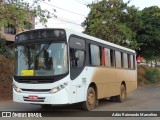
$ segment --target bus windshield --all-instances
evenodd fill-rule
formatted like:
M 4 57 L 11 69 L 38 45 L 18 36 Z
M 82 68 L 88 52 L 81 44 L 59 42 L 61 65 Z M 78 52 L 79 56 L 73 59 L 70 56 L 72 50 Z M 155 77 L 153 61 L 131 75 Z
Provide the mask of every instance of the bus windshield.
M 15 75 L 18 76 L 52 76 L 57 75 L 64 74 L 68 72 L 67 51 L 67 45 L 64 43 L 56 43 L 51 42 L 49 43 L 38 43 L 22 45 L 18 45 L 16 48 L 16 57 L 15 68 L 17 68 L 15 71 Z

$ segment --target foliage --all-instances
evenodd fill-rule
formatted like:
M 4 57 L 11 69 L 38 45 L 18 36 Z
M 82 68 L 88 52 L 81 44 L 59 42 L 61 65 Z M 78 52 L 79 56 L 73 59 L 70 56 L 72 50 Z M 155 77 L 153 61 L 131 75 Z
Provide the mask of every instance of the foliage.
M 0 1 L 0 29 L 3 26 L 7 26 L 9 25 L 16 26 L 16 28 L 23 28 L 22 26 L 26 25 L 27 27 L 31 27 L 30 21 L 34 21 L 35 17 L 44 25 L 46 25 L 47 19 L 50 18 L 51 14 L 47 9 L 43 10 L 40 5 L 41 1 L 42 2 L 46 0 L 34 0 L 27 2 L 29 1 L 23 0 L 5 0 L 5 2 Z M 0 33 L 0 54 L 2 54 L 6 56 L 8 56 L 9 50 L 5 44 L 5 39 Z
M 137 76 L 138 84 L 139 86 L 143 86 L 144 84 L 148 83 L 146 79 L 147 79 L 146 76 L 146 72 L 147 68 L 143 66 L 138 66 L 137 69 Z
M 147 76 L 147 80 L 151 83 L 155 83 L 160 82 L 160 69 L 158 68 L 150 68 L 152 69 L 148 69 L 146 72 Z
M 159 55 L 160 47 L 160 16 L 160 8 L 156 6 L 151 6 L 153 7 L 146 8 L 141 11 L 141 19 L 143 23 L 143 27 L 138 31 L 137 32 L 137 43 L 139 44 L 140 48 L 138 51 L 137 49 L 137 53 L 144 57 L 147 60 L 156 60 L 154 59 L 160 58 L 160 53 Z
M 10 47 L 6 45 L 6 41 L 5 37 L 3 37 L 0 33 L 0 55 L 2 55 L 6 57 L 7 58 L 11 58 L 9 59 L 14 58 L 14 52 L 13 48 L 10 48 Z
M 160 68 L 147 67 L 143 66 L 138 66 L 137 71 L 138 75 L 137 79 L 138 81 L 138 85 L 141 86 L 149 84 L 160 83 Z
M 160 47 L 160 8 L 156 6 L 152 6 L 139 11 L 135 6 L 128 6 L 129 0 L 126 4 L 121 0 L 103 0 L 97 3 L 93 3 L 88 6 L 92 9 L 91 10 L 88 16 L 82 25 L 86 28 L 85 29 L 84 33 L 115 43 L 136 50 L 137 54 L 137 58 L 140 55 L 148 61 L 160 59 L 160 53 L 159 55 Z
M 0 54 L 5 55 L 3 56 L 7 56 L 7 52 L 8 48 L 5 43 L 6 43 L 6 41 L 4 37 L 0 34 Z
M 132 30 L 131 41 L 135 43 L 136 47 L 133 48 L 136 50 L 140 49 L 140 45 L 138 44 L 137 39 L 138 34 L 137 34 L 140 29 L 141 31 L 142 26 L 143 28 L 143 23 L 141 19 L 141 12 L 134 6 L 128 6 L 127 9 L 127 13 L 124 20 L 123 20 L 127 27 L 130 28 L 131 32 Z M 134 47 L 129 47 L 132 48 Z
M 127 4 L 129 3 L 124 3 L 123 0 L 102 0 L 102 1 L 98 3 L 94 3 L 90 5 L 91 11 L 88 16 L 86 20 L 84 21 L 82 25 L 85 27 L 86 27 L 84 33 L 100 38 L 114 43 L 118 44 L 135 49 L 137 46 L 135 39 L 132 38 L 135 38 L 135 34 L 130 27 L 127 26 L 126 21 L 128 20 L 126 20 L 128 13 L 129 8 L 128 8 Z
M 47 9 L 43 10 L 40 5 L 40 1 L 41 2 L 46 0 L 33 0 L 29 2 L 25 0 L 5 0 L 5 4 L 4 2 L 0 2 L 0 27 L 4 25 L 5 26 L 9 25 L 8 24 L 8 23 L 13 25 L 19 28 L 19 27 L 23 26 L 26 21 L 30 21 L 36 17 L 44 26 L 46 23 L 48 18 L 50 18 L 50 14 L 51 14 Z

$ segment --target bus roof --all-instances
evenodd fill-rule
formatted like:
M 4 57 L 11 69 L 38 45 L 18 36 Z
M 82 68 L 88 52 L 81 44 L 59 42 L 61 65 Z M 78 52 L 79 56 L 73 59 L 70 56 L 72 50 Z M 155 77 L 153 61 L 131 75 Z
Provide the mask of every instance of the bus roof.
M 113 47 L 121 49 L 127 51 L 134 53 L 136 52 L 133 50 L 119 45 L 106 41 L 92 36 L 79 32 L 73 30 L 68 28 L 39 28 L 41 29 L 36 29 L 28 30 L 31 31 L 37 30 L 52 29 L 64 29 L 65 30 L 67 35 L 67 40 L 69 37 L 69 36 L 73 34 L 74 35 L 76 35 L 90 40 L 104 44 L 109 46 L 113 46 Z M 26 31 L 19 33 L 19 34 L 27 32 L 27 31 Z

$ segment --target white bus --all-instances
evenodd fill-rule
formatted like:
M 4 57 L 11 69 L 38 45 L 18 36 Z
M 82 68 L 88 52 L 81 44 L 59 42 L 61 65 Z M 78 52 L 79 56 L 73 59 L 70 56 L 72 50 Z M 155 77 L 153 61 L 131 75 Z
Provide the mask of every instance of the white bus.
M 98 104 L 98 100 L 104 98 L 114 98 L 117 102 L 122 102 L 126 99 L 127 93 L 137 88 L 137 76 L 136 59 L 136 55 L 135 51 L 91 36 L 81 33 L 76 32 L 68 29 L 48 29 L 37 29 L 24 32 L 20 33 L 15 36 L 15 52 L 16 56 L 15 65 L 15 70 L 13 82 L 13 101 L 16 102 L 38 104 L 42 106 L 50 105 L 71 104 L 77 103 L 81 103 L 85 110 L 93 110 Z

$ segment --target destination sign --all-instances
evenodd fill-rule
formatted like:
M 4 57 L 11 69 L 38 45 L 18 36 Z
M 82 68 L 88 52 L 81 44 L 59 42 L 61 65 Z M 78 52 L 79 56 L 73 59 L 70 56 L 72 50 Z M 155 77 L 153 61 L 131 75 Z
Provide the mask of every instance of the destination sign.
M 36 29 L 38 30 L 34 30 L 26 31 L 16 35 L 15 37 L 15 41 L 18 42 L 31 40 L 35 40 L 47 38 L 66 38 L 66 35 L 65 30 L 61 29 Z

